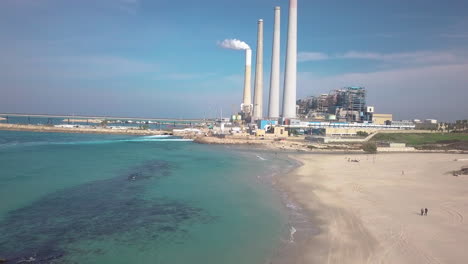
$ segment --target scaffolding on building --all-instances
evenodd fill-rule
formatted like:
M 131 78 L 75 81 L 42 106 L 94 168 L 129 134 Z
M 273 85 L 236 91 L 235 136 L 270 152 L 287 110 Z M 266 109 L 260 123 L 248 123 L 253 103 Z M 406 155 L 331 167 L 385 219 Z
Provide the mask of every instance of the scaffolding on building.
M 298 100 L 297 104 L 299 108 L 298 112 L 299 116 L 308 119 L 316 119 L 319 117 L 323 118 L 330 115 L 338 117 L 340 119 L 344 119 L 349 122 L 360 122 L 365 120 L 363 115 L 367 112 L 366 105 L 366 89 L 363 87 L 346 87 L 342 89 L 334 90 L 327 94 L 323 94 L 319 96 L 312 96 L 302 100 Z

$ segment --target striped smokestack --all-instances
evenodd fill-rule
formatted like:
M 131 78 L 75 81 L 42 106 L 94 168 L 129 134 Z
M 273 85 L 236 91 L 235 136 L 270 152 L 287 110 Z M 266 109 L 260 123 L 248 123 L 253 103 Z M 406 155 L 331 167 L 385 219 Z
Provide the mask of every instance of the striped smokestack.
M 255 85 L 254 104 L 253 115 L 253 119 L 256 120 L 262 119 L 263 115 L 263 70 L 263 21 L 261 18 L 258 22 L 258 38 L 257 47 L 256 62 Z
M 269 104 L 268 111 L 268 117 L 271 119 L 275 119 L 279 118 L 279 105 L 280 101 L 279 97 L 280 89 L 280 24 L 280 7 L 275 7 L 274 26 L 273 44 L 271 69 L 270 84 Z
M 296 118 L 296 99 L 297 77 L 297 0 L 290 0 L 288 28 L 287 45 L 286 61 L 285 70 L 284 91 L 283 102 L 283 118 Z
M 244 88 L 243 99 L 243 103 L 241 107 L 242 112 L 249 116 L 251 115 L 252 111 L 251 89 L 251 70 L 252 54 L 252 50 L 250 49 L 246 49 L 245 52 L 246 59 L 245 70 Z

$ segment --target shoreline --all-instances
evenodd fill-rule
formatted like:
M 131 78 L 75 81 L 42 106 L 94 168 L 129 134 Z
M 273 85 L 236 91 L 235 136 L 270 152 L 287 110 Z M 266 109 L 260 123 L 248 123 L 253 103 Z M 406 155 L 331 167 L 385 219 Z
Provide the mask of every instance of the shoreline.
M 353 154 L 370 155 L 361 149 L 360 145 L 336 144 L 329 144 L 315 145 L 311 142 L 295 138 L 291 138 L 283 141 L 276 141 L 273 139 L 258 139 L 250 137 L 238 138 L 228 138 L 206 137 L 199 137 L 194 137 L 194 142 L 200 144 L 215 145 L 230 146 L 242 148 L 246 148 L 249 147 L 253 149 L 269 151 L 285 154 L 291 153 L 292 154 Z M 417 149 L 407 150 L 402 150 L 397 148 L 396 150 L 376 151 L 380 154 L 392 154 L 415 153 L 436 153 L 459 154 L 468 154 L 468 151 L 455 149 L 441 150 L 421 150 Z
M 302 161 L 290 157 L 291 154 L 284 153 L 284 158 L 294 163 L 293 167 L 285 173 L 274 175 L 272 182 L 274 189 L 281 197 L 282 207 L 286 211 L 288 218 L 287 225 L 288 229 L 275 257 L 267 263 L 273 264 L 294 263 L 303 263 L 303 253 L 309 250 L 308 245 L 310 238 L 319 235 L 321 222 L 316 216 L 315 212 L 306 208 L 293 194 L 288 186 L 284 182 L 285 175 L 292 175 L 296 171 L 305 165 Z
M 274 151 L 280 153 L 303 153 L 340 154 L 366 154 L 361 148 L 361 144 L 334 144 L 330 143 L 324 144 L 316 144 L 306 141 L 302 138 L 298 138 L 292 137 L 285 140 L 277 141 L 273 139 L 261 139 L 250 136 L 246 137 L 234 137 L 224 138 L 201 136 L 188 133 L 175 133 L 171 131 L 144 129 L 116 129 L 97 127 L 83 128 L 85 127 L 59 127 L 43 125 L 4 124 L 0 122 L 0 131 L 19 131 L 38 132 L 61 133 L 101 134 L 118 135 L 173 135 L 188 139 L 193 139 L 194 143 L 212 145 L 224 145 L 244 147 L 247 146 L 259 149 Z M 379 150 L 378 153 L 444 153 L 463 154 L 468 153 L 466 150 L 450 149 L 431 150 L 407 149 L 403 150 L 397 149 L 391 150 Z
M 293 199 L 285 188 L 281 181 L 283 176 L 292 173 L 303 165 L 300 161 L 290 157 L 288 153 L 279 153 L 275 154 L 264 148 L 252 148 L 246 145 L 222 145 L 218 147 L 223 147 L 230 151 L 236 152 L 245 158 L 252 159 L 258 159 L 259 162 L 267 162 L 275 164 L 283 164 L 275 170 L 270 170 L 255 178 L 252 176 L 252 180 L 271 189 L 271 190 L 277 198 L 279 203 L 274 205 L 276 207 L 285 214 L 286 220 L 281 230 L 281 235 L 280 240 L 276 242 L 272 249 L 271 255 L 263 263 L 274 264 L 293 263 L 297 263 L 299 253 L 303 251 L 303 240 L 310 236 L 317 234 L 316 224 L 314 220 L 314 216 Z
M 465 190 L 468 186 L 468 176 L 453 177 L 447 172 L 468 165 L 468 161 L 455 162 L 456 159 L 468 157 L 462 154 L 442 154 L 410 153 L 406 154 L 352 155 L 353 158 L 360 159 L 359 163 L 347 162 L 347 154 L 320 155 L 319 154 L 288 154 L 288 158 L 298 161 L 303 164 L 286 175 L 278 177 L 281 189 L 306 212 L 307 221 L 315 225 L 316 235 L 300 237 L 301 233 L 310 231 L 297 228 L 297 242 L 292 259 L 288 263 L 421 263 L 463 263 L 468 254 L 463 252 L 463 245 L 468 243 L 468 226 L 463 225 L 463 216 L 468 214 L 468 197 Z M 420 207 L 429 207 L 429 217 L 421 218 L 419 214 Z

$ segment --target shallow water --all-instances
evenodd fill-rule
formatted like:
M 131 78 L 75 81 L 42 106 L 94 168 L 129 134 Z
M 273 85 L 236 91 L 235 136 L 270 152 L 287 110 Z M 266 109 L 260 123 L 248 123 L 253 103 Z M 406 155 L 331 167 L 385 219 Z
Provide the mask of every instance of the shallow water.
M 0 257 L 18 261 L 24 259 L 33 260 L 37 263 L 265 263 L 271 258 L 289 229 L 286 211 L 282 206 L 280 195 L 260 180 L 287 165 L 285 161 L 266 154 L 233 150 L 224 147 L 201 145 L 171 137 L 148 137 L 20 132 L 0 131 Z

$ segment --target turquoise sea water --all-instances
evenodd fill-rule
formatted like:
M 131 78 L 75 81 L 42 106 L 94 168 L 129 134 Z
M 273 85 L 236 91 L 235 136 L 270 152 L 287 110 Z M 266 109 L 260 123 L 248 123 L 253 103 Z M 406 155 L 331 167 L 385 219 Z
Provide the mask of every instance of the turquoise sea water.
M 22 259 L 34 259 L 34 263 L 266 263 L 274 254 L 288 230 L 287 217 L 278 193 L 260 180 L 288 165 L 273 155 L 234 150 L 225 147 L 202 145 L 167 137 L 145 137 L 0 131 L 0 258 L 10 259 L 14 263 Z

